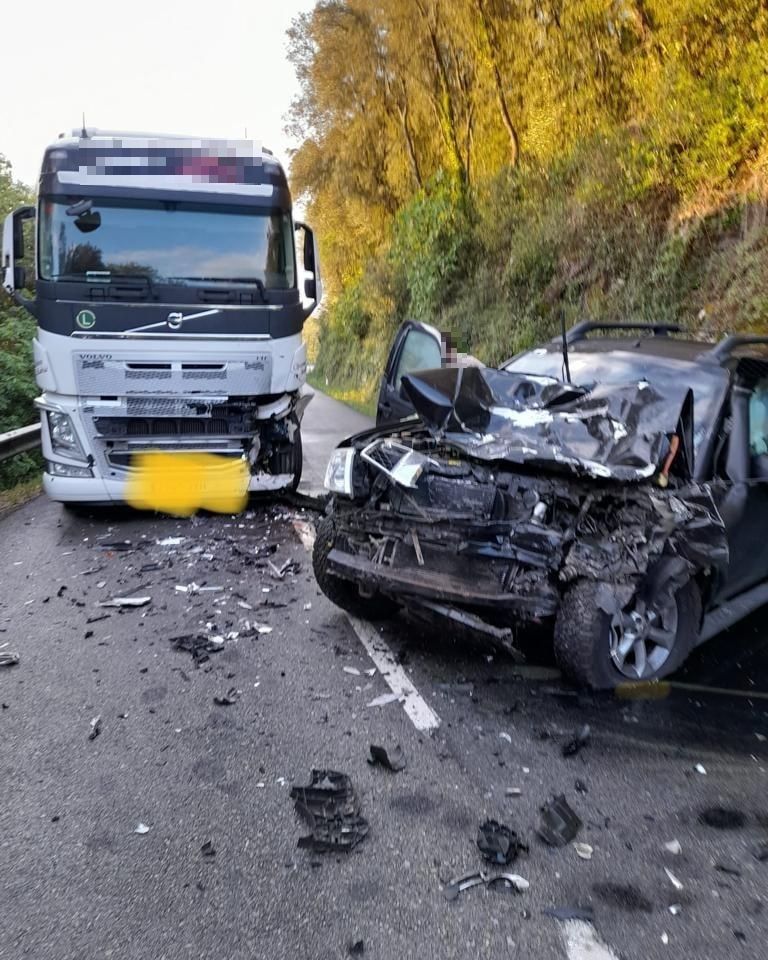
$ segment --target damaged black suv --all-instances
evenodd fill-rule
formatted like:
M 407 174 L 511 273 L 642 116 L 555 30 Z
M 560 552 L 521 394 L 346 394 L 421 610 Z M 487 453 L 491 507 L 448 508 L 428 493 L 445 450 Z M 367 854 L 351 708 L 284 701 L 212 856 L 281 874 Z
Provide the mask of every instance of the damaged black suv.
M 521 622 L 553 619 L 554 655 L 575 682 L 599 690 L 662 677 L 677 669 L 693 648 L 768 600 L 768 337 L 734 335 L 715 345 L 685 339 L 674 325 L 593 324 L 587 321 L 547 345 L 522 353 L 499 368 L 438 366 L 441 354 L 422 339 L 436 332 L 415 323 L 399 335 L 382 387 L 382 397 L 398 397 L 397 421 L 386 423 L 381 404 L 377 427 L 347 439 L 332 454 L 325 481 L 334 496 L 318 531 L 312 560 L 322 592 L 341 607 L 367 619 L 386 617 L 403 605 L 434 618 L 445 617 L 500 640 Z M 404 355 L 418 363 L 431 356 L 434 370 L 403 369 Z

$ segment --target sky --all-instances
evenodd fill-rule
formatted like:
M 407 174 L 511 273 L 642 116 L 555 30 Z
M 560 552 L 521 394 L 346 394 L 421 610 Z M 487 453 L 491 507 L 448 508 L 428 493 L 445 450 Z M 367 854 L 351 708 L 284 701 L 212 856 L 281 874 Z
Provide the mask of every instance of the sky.
M 241 139 L 245 134 L 273 150 L 279 160 L 287 165 L 291 142 L 283 130 L 285 116 L 298 89 L 291 64 L 287 61 L 287 29 L 294 16 L 315 6 L 315 0 L 133 0 L 129 4 L 109 0 L 39 0 L 29 6 L 18 2 L 6 4 L 2 16 L 3 34 L 2 69 L 5 80 L 0 117 L 0 152 L 11 162 L 15 178 L 34 186 L 45 146 L 63 133 L 80 127 L 83 112 L 88 127 Z

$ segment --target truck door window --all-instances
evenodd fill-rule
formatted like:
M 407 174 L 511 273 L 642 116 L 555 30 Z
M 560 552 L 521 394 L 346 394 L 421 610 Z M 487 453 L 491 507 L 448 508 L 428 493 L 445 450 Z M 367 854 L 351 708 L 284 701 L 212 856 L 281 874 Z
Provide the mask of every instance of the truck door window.
M 412 329 L 407 334 L 400 352 L 395 378 L 395 385 L 398 390 L 403 376 L 420 370 L 440 368 L 442 358 L 440 344 L 433 336 L 419 329 Z

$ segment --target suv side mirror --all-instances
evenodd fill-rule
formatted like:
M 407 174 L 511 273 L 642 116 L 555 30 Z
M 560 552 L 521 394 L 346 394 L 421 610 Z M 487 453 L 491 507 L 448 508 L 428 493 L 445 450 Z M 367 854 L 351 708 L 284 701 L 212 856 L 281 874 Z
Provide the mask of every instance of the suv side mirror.
M 305 275 L 303 287 L 304 296 L 313 302 L 305 310 L 305 317 L 309 316 L 319 304 L 322 298 L 322 283 L 320 275 L 320 264 L 317 240 L 313 230 L 304 223 L 296 222 L 295 227 L 296 232 L 302 231 L 303 237 L 301 246 L 302 254 L 302 268 Z
M 34 301 L 22 296 L 20 292 L 24 287 L 26 280 L 26 270 L 19 262 L 24 258 L 24 221 L 35 219 L 36 211 L 34 206 L 23 206 L 14 211 L 6 217 L 3 227 L 2 259 L 3 275 L 3 287 L 17 304 L 24 306 L 32 312 Z

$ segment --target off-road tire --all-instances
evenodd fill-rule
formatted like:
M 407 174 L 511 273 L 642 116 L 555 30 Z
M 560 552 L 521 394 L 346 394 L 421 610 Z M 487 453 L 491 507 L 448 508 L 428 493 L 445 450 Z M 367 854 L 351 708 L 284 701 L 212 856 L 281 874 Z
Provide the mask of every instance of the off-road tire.
M 318 584 L 323 593 L 336 605 L 355 616 L 370 620 L 386 619 L 394 615 L 398 608 L 397 604 L 392 600 L 379 594 L 368 597 L 361 596 L 355 584 L 330 574 L 327 568 L 327 560 L 335 542 L 336 532 L 332 518 L 324 517 L 317 525 L 312 557 L 313 569 Z
M 609 690 L 632 681 L 616 668 L 610 653 L 610 616 L 598 606 L 597 595 L 599 585 L 596 581 L 582 580 L 574 584 L 562 597 L 555 621 L 553 642 L 556 660 L 565 674 L 580 687 L 596 690 Z M 643 679 L 643 683 L 659 679 L 677 670 L 695 646 L 701 619 L 701 594 L 695 582 L 691 580 L 679 589 L 676 596 L 678 619 L 677 637 L 668 658 L 659 670 Z

